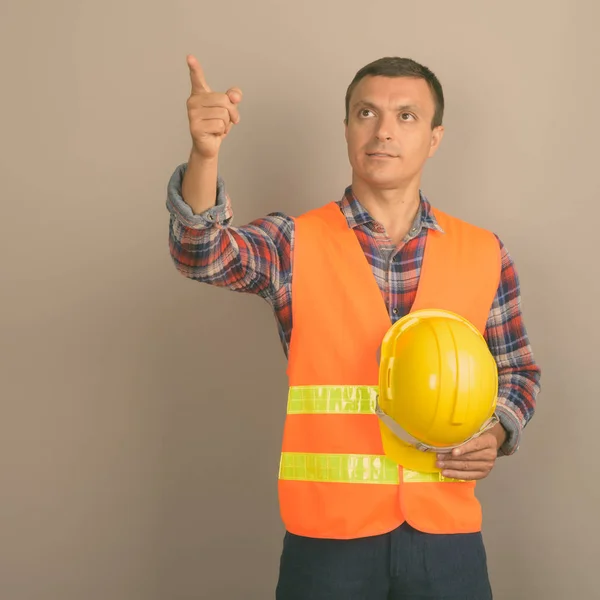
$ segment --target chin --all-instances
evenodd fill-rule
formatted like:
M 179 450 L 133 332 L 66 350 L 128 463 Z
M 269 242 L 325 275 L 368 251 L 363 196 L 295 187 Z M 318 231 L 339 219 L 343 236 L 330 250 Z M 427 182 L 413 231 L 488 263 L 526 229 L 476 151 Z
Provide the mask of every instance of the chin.
M 366 184 L 370 187 L 378 189 L 395 189 L 403 186 L 404 179 L 396 173 L 394 176 L 384 173 L 370 173 L 366 174 L 360 174 L 359 177 Z

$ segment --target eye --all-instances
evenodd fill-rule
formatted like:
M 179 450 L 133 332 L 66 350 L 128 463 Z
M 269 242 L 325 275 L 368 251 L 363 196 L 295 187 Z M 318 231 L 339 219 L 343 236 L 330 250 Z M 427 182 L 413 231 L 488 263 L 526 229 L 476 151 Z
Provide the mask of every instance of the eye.
M 374 113 L 370 110 L 371 109 L 365 108 L 359 110 L 359 116 L 362 117 L 368 117 L 370 112 L 371 115 L 372 114 Z
M 407 113 L 405 112 L 400 114 L 401 118 L 404 121 L 414 120 L 416 118 L 411 113 Z

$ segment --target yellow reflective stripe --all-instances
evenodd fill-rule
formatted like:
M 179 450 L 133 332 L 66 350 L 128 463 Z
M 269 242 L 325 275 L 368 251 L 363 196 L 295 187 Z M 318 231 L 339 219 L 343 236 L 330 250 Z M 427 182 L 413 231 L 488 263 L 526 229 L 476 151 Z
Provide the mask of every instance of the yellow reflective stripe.
M 296 453 L 285 452 L 281 454 L 279 478 L 285 480 L 350 483 L 399 484 L 398 465 L 386 457 L 377 455 Z
M 377 455 L 302 453 L 282 452 L 280 462 L 279 479 L 284 480 L 349 483 L 360 483 L 399 484 L 398 464 L 384 456 Z M 464 480 L 454 479 L 445 477 L 438 473 L 427 473 L 403 469 L 403 483 L 432 483 L 463 482 Z
M 374 414 L 378 390 L 378 386 L 295 386 L 290 388 L 288 393 L 287 414 Z
M 431 483 L 464 482 L 464 480 L 454 479 L 445 477 L 439 472 L 419 472 L 406 469 L 403 469 L 403 483 Z

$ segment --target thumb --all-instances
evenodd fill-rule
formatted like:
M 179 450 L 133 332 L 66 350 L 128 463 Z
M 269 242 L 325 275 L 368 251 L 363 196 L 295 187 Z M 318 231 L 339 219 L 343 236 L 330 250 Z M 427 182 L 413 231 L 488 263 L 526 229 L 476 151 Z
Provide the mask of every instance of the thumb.
M 239 103 L 242 99 L 243 95 L 241 89 L 236 87 L 234 87 L 229 89 L 226 93 L 232 103 L 235 104 Z

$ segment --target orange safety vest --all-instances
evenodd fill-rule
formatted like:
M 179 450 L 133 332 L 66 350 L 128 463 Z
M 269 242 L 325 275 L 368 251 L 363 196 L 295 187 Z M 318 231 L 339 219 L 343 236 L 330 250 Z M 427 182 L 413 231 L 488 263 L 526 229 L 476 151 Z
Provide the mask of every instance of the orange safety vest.
M 391 323 L 381 292 L 358 240 L 337 204 L 333 202 L 295 218 L 292 293 L 293 328 L 288 361 L 289 396 L 282 443 L 278 487 L 281 518 L 288 532 L 309 537 L 345 539 L 369 536 L 391 531 L 405 521 L 421 531 L 432 533 L 455 533 L 480 531 L 482 516 L 474 481 L 462 482 L 444 479 L 439 473 L 420 473 L 401 468 L 384 455 L 377 416 L 372 411 L 378 383 L 377 351 Z M 483 332 L 499 282 L 501 266 L 499 244 L 493 234 L 434 209 L 433 213 L 444 232 L 428 229 L 417 295 L 411 310 L 434 308 L 450 310 L 465 317 Z

